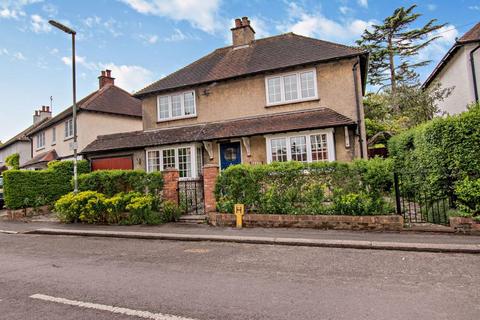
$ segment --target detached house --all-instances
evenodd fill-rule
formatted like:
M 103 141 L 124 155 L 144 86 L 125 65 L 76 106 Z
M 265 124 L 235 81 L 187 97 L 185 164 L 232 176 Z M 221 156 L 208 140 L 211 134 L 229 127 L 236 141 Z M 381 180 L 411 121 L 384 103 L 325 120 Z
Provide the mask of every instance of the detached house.
M 110 156 L 129 156 L 137 159 L 136 164 L 143 163 L 146 170 L 154 171 L 177 168 L 181 178 L 195 178 L 202 175 L 202 165 L 218 165 L 222 170 L 235 163 L 258 164 L 293 160 L 306 162 L 327 161 L 349 161 L 366 156 L 365 135 L 362 100 L 367 72 L 368 54 L 355 48 L 290 33 L 256 40 L 254 31 L 247 17 L 235 20 L 235 26 L 232 30 L 233 45 L 219 49 L 137 92 L 135 96 L 142 100 L 143 118 L 143 131 L 100 136 L 83 150 L 83 154 L 92 159 Z
M 80 150 L 96 139 L 98 135 L 102 135 L 135 130 L 140 130 L 142 126 L 141 115 L 141 101 L 133 97 L 127 92 L 116 86 L 110 70 L 104 70 L 99 77 L 99 89 L 86 96 L 77 103 L 77 137 L 78 149 Z M 44 122 L 27 133 L 32 143 L 32 158 L 20 167 L 28 169 L 40 169 L 45 168 L 48 162 L 54 160 L 73 159 L 73 121 L 72 117 L 73 107 L 69 107 L 54 117 Z M 91 165 L 101 167 L 105 165 L 101 163 Z M 127 166 L 131 164 L 122 164 Z
M 19 165 L 21 166 L 31 159 L 32 153 L 31 143 L 28 137 L 29 133 L 40 125 L 47 121 L 51 118 L 51 112 L 49 106 L 42 106 L 40 110 L 36 110 L 33 117 L 33 124 L 29 127 L 5 142 L 4 144 L 0 145 L 0 172 L 6 169 L 6 165 L 5 161 L 7 157 L 13 154 L 19 154 Z
M 438 64 L 422 86 L 426 89 L 438 81 L 443 88 L 453 88 L 452 94 L 442 101 L 438 102 L 439 109 L 452 115 L 453 114 L 466 111 L 468 105 L 475 101 L 479 101 L 480 91 L 480 23 L 477 23 L 475 26 L 458 39 Z

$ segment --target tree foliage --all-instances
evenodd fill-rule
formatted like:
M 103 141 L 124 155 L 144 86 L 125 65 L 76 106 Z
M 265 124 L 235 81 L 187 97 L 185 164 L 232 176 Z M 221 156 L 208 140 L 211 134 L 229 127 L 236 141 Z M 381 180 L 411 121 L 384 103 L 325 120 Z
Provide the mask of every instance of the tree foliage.
M 19 165 L 20 155 L 17 153 L 16 153 L 9 155 L 5 160 L 5 162 L 7 166 L 10 169 L 18 170 L 19 169 Z
M 430 20 L 426 24 L 419 28 L 412 27 L 421 15 L 421 14 L 413 12 L 417 5 L 413 5 L 407 8 L 401 7 L 396 9 L 393 14 L 385 18 L 382 24 L 377 25 L 373 25 L 372 30 L 365 29 L 361 39 L 356 42 L 360 47 L 370 52 L 369 71 L 369 84 L 376 86 L 389 87 L 391 95 L 395 95 L 397 91 L 397 87 L 406 84 L 410 84 L 418 82 L 418 75 L 415 68 L 427 65 L 431 60 L 418 60 L 418 53 L 440 36 L 431 36 L 431 33 L 441 28 L 446 24 L 437 24 L 435 19 Z

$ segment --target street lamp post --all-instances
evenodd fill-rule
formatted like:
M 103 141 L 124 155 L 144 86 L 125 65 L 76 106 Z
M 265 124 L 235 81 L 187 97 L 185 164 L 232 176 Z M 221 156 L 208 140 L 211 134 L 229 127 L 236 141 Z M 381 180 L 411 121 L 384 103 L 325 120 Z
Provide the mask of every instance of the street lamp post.
M 50 20 L 49 22 L 51 25 L 72 36 L 72 72 L 73 94 L 73 110 L 72 114 L 73 134 L 73 141 L 74 163 L 74 193 L 78 193 L 78 184 L 77 161 L 77 117 L 76 94 L 76 77 L 75 42 L 75 38 L 76 32 L 70 28 L 54 20 Z

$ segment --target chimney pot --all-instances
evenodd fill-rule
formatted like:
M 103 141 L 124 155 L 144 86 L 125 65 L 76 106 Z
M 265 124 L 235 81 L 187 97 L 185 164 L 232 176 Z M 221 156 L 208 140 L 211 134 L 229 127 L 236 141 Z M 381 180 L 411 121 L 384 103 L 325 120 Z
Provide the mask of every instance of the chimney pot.
M 99 81 L 99 89 L 103 88 L 106 85 L 114 85 L 114 82 L 115 78 L 111 77 L 111 70 L 107 69 L 101 71 L 101 75 L 98 77 Z
M 242 22 L 240 18 L 236 18 L 238 19 L 235 19 L 235 28 L 238 28 L 242 26 Z
M 101 72 L 101 76 L 105 76 L 105 71 L 103 69 Z
M 106 75 L 107 77 L 111 77 L 111 70 L 107 69 L 106 70 Z
M 242 24 L 243 26 L 247 26 L 250 25 L 250 21 L 249 21 L 248 17 L 242 17 Z

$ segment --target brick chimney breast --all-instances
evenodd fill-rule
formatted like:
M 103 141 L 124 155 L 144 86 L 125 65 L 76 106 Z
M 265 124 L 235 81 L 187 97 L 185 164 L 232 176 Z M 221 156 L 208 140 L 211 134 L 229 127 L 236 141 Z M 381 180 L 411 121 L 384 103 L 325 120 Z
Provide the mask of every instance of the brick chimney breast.
M 100 89 L 107 85 L 114 85 L 114 82 L 115 78 L 111 77 L 111 70 L 106 69 L 101 71 L 101 75 L 98 77 L 99 81 L 99 89 Z
M 251 44 L 255 39 L 255 30 L 251 27 L 249 18 L 247 17 L 240 18 L 235 19 L 235 27 L 231 28 L 233 45 L 235 47 L 247 45 Z

